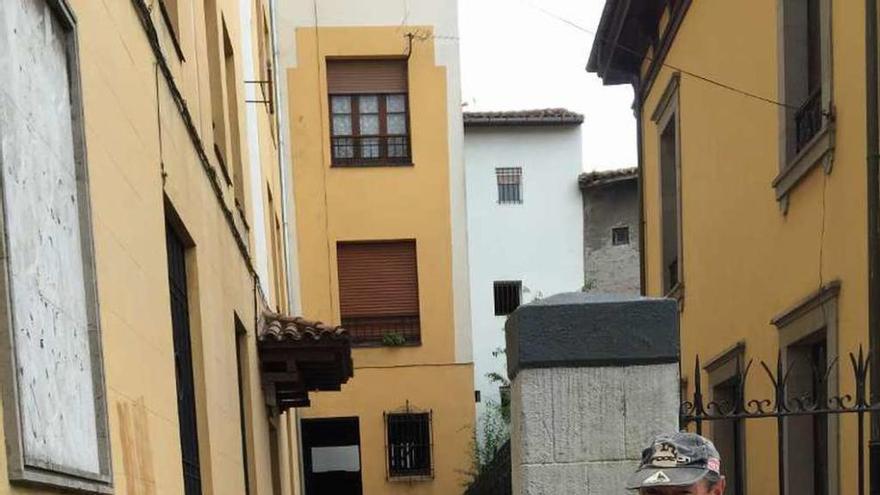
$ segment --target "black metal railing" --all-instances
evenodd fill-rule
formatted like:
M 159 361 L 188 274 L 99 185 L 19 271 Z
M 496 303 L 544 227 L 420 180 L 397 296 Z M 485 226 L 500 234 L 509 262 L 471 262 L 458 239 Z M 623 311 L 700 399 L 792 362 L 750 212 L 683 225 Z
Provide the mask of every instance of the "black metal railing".
M 815 90 L 795 113 L 796 141 L 796 151 L 798 152 L 805 148 L 808 143 L 816 136 L 821 129 L 823 124 L 823 115 L 821 97 L 821 90 Z
M 412 163 L 409 135 L 366 136 L 333 136 L 331 142 L 332 163 L 336 166 L 405 165 Z
M 375 345 L 398 346 L 416 345 L 420 343 L 420 319 L 418 315 L 408 316 L 368 317 L 342 317 L 342 325 L 349 333 L 353 346 L 368 346 Z
M 872 359 L 860 349 L 858 354 L 849 353 L 849 367 L 856 389 L 851 393 L 828 396 L 828 383 L 838 383 L 830 378 L 839 365 L 838 359 L 833 359 L 827 367 L 810 364 L 809 369 L 804 369 L 802 363 L 795 360 L 785 364 L 781 352 L 774 367 L 761 361 L 761 366 L 773 390 L 773 397 L 765 399 L 746 399 L 745 390 L 753 360 L 744 365 L 738 357 L 736 363 L 736 384 L 733 400 L 705 401 L 700 360 L 697 356 L 694 374 L 695 388 L 692 398 L 682 402 L 680 416 L 682 429 L 693 425 L 697 433 L 702 434 L 704 422 L 745 421 L 765 419 L 775 419 L 777 433 L 778 495 L 786 494 L 787 473 L 800 471 L 791 466 L 786 466 L 790 448 L 789 443 L 793 441 L 802 443 L 810 441 L 788 431 L 797 418 L 813 419 L 811 428 L 830 416 L 853 414 L 857 419 L 857 438 L 852 441 L 840 442 L 841 447 L 851 446 L 856 449 L 858 462 L 851 466 L 843 466 L 838 470 L 854 469 L 858 482 L 858 495 L 866 495 L 865 451 L 866 447 L 866 419 L 869 413 L 880 413 L 880 403 L 870 403 L 867 394 L 867 382 Z M 808 387 L 810 391 L 795 390 L 792 383 L 793 371 L 812 382 Z M 745 486 L 742 471 L 738 469 L 735 474 L 735 486 Z M 814 436 L 812 448 L 822 447 L 822 442 Z M 845 379 L 840 379 L 839 383 L 850 383 Z M 826 441 L 838 441 L 829 436 Z
M 465 491 L 465 495 L 512 495 L 511 460 L 511 452 L 510 439 L 505 444 L 501 446 L 489 464 L 484 467 L 481 471 L 474 479 Z

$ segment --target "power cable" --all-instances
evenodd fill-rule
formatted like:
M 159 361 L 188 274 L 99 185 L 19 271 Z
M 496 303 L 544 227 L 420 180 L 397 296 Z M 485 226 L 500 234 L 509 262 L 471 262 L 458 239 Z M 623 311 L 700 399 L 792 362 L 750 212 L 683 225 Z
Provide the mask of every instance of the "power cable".
M 566 18 L 542 7 L 534 4 L 527 0 L 521 0 L 522 3 L 546 15 L 583 32 L 587 33 L 604 42 L 611 43 L 614 47 L 647 60 L 653 63 L 657 61 L 660 65 L 702 81 L 744 96 L 751 98 L 781 107 L 797 110 L 801 107 L 782 102 L 738 88 L 734 86 L 663 61 L 656 60 L 648 55 L 623 45 L 616 41 L 602 37 L 595 31 L 582 26 L 576 22 Z

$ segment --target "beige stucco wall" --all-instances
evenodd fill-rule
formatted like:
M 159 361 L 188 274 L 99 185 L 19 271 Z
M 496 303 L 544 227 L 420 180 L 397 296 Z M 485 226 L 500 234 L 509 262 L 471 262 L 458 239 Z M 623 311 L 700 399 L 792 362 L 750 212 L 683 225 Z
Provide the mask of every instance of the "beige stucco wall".
M 165 211 L 172 208 L 195 243 L 188 256 L 190 313 L 197 403 L 203 493 L 238 495 L 245 492 L 236 380 L 235 317 L 247 328 L 246 413 L 252 494 L 272 494 L 267 412 L 261 390 L 255 341 L 255 312 L 259 299 L 251 269 L 254 254 L 250 236 L 233 205 L 233 192 L 220 175 L 212 150 L 211 114 L 202 2 L 179 2 L 179 38 L 185 62 L 177 57 L 155 1 L 151 14 L 161 47 L 192 120 L 196 136 L 190 135 L 151 47 L 135 7 L 141 0 L 96 1 L 70 0 L 78 21 L 80 54 L 99 297 L 115 494 L 170 494 L 183 493 L 165 240 Z M 247 143 L 245 129 L 241 129 L 244 169 L 249 171 L 248 146 L 259 146 L 260 170 L 274 196 L 280 200 L 277 153 L 268 130 L 274 117 L 261 105 L 258 111 L 258 140 Z M 279 442 L 283 484 L 291 494 L 299 494 L 296 454 L 288 451 L 297 445 L 296 429 L 283 428 L 287 441 Z M 241 81 L 240 1 L 216 0 L 236 50 L 237 80 Z M 245 123 L 244 87 L 236 87 L 240 124 Z M 24 493 L 0 475 L 0 494 Z M 246 223 L 265 222 L 246 207 Z M 208 157 L 210 166 L 206 171 L 197 152 L 199 145 Z M 27 493 L 59 493 L 50 489 L 29 489 Z M 235 231 L 247 249 L 244 253 L 236 241 Z M 0 465 L 5 465 L 5 450 L 0 449 Z M 245 174 L 245 189 L 249 194 L 250 178 Z M 280 216 L 281 201 L 275 200 L 276 212 Z M 278 295 L 266 294 L 270 305 Z M 256 53 L 256 37 L 250 45 Z
M 755 361 L 746 389 L 748 398 L 772 398 L 772 390 L 758 363 L 762 360 L 775 367 L 779 334 L 769 321 L 832 279 L 841 280 L 837 344 L 841 355 L 840 391 L 854 392 L 847 354 L 867 344 L 867 282 L 864 103 L 864 3 L 837 0 L 833 2 L 833 97 L 838 119 L 833 171 L 828 176 L 817 166 L 794 188 L 786 215 L 777 203 L 771 183 L 779 171 L 779 114 L 777 106 L 683 74 L 679 91 L 680 117 L 684 291 L 682 323 L 683 374 L 693 388 L 695 354 L 707 361 L 740 341 L 745 341 L 745 359 Z M 693 2 L 665 62 L 769 99 L 778 99 L 777 2 L 750 0 L 738 2 Z M 662 275 L 658 170 L 658 128 L 650 118 L 674 70 L 663 68 L 642 110 L 647 285 L 648 295 L 662 295 Z M 749 420 L 746 425 L 747 493 L 763 493 L 776 482 L 775 422 Z M 838 493 L 855 493 L 855 418 L 841 418 L 841 472 Z

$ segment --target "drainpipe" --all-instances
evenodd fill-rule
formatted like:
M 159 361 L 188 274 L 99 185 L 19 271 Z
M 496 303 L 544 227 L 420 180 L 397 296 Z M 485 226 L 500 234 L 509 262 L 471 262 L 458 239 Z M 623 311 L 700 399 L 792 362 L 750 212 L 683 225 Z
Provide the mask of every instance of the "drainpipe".
M 635 116 L 637 128 L 637 173 L 638 200 L 639 256 L 640 293 L 643 297 L 647 294 L 646 279 L 646 270 L 645 261 L 646 257 L 645 248 L 646 244 L 645 233 L 644 192 L 643 136 L 642 121 L 642 102 L 640 86 L 636 79 L 632 86 L 634 90 L 634 101 L 633 108 Z
M 880 134 L 878 130 L 880 114 L 878 103 L 878 31 L 877 18 L 878 0 L 866 0 L 866 117 L 867 149 L 867 198 L 869 279 L 868 294 L 869 342 L 872 361 L 870 370 L 871 404 L 880 402 L 880 225 L 878 225 L 878 207 L 880 207 L 880 172 L 877 167 L 880 162 Z M 880 412 L 871 412 L 870 465 L 870 494 L 880 494 Z

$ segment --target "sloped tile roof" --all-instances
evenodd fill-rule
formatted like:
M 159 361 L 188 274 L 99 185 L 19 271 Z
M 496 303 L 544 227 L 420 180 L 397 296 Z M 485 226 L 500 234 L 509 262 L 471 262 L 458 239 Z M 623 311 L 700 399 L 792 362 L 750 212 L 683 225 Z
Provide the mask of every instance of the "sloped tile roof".
M 583 123 L 584 115 L 561 108 L 548 108 L 544 109 L 509 111 L 475 112 L 467 112 L 463 113 L 464 126 L 471 127 L 512 126 L 540 126 L 563 125 L 579 125 Z
M 298 341 L 305 339 L 318 340 L 327 339 L 340 340 L 349 338 L 348 332 L 340 326 L 330 326 L 318 321 L 307 320 L 301 317 L 290 317 L 274 314 L 265 314 L 264 322 L 257 337 L 259 341 L 273 340 L 280 341 L 287 339 Z
M 578 181 L 581 189 L 620 181 L 637 179 L 638 175 L 637 168 L 627 168 L 603 171 L 598 171 L 579 174 Z

